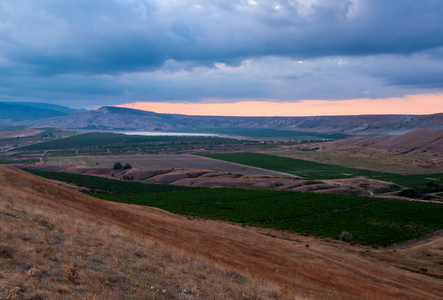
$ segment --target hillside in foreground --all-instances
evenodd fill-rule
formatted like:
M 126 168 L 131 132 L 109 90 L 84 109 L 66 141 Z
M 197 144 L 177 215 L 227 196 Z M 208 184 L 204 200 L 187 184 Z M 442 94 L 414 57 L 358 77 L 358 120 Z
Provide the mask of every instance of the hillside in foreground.
M 12 168 L 0 167 L 0 297 L 6 299 L 173 299 L 437 299 L 443 298 L 441 252 L 443 245 L 442 239 L 396 251 L 355 246 L 341 242 L 273 231 L 268 229 L 248 228 L 209 220 L 189 219 L 152 208 L 103 201 L 66 188 L 54 182 Z

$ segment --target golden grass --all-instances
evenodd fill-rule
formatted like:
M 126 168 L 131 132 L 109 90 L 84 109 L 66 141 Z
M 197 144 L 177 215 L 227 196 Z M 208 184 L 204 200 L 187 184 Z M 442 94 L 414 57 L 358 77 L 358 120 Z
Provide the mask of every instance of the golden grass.
M 196 256 L 183 253 L 180 249 L 166 247 L 153 239 L 132 232 L 110 222 L 65 207 L 56 202 L 59 195 L 58 187 L 51 184 L 41 187 L 44 190 L 57 190 L 52 200 L 44 197 L 39 191 L 30 194 L 27 187 L 35 188 L 34 182 L 22 182 L 18 179 L 17 183 L 23 187 L 19 190 L 10 186 L 4 187 L 0 193 L 0 299 L 178 299 L 205 298 L 209 296 L 214 299 L 276 299 L 280 297 L 279 287 L 228 268 L 223 268 Z M 79 199 L 84 196 L 78 193 Z M 68 191 L 66 196 L 72 196 Z
M 368 248 L 356 248 L 340 242 L 319 240 L 313 238 L 274 232 L 279 238 L 266 236 L 270 230 L 247 228 L 206 220 L 190 220 L 158 209 L 107 202 L 69 190 L 54 183 L 11 168 L 0 167 L 0 294 L 3 299 L 109 299 L 365 299 L 438 299 L 443 297 L 441 279 L 401 269 L 394 265 L 403 263 L 404 258 L 399 257 L 395 264 L 383 258 L 388 254 L 378 256 L 376 251 L 367 256 L 363 255 Z
M 337 146 L 333 143 L 323 143 L 319 144 L 310 144 L 298 146 L 287 147 L 285 151 L 277 150 L 271 154 L 280 156 L 338 165 L 353 168 L 359 168 L 392 173 L 405 174 L 415 174 L 438 173 L 443 172 L 443 158 L 439 157 L 417 156 L 393 153 L 386 150 L 367 147 L 347 146 Z M 317 147 L 323 149 L 314 151 L 299 151 L 305 147 L 309 147 L 313 149 Z

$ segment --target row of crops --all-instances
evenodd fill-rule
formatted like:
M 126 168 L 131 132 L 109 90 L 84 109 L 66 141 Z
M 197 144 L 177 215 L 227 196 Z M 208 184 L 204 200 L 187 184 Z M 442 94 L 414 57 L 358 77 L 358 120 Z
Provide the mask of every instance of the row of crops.
M 443 229 L 443 205 L 432 203 L 407 201 L 395 199 L 384 199 L 347 195 L 324 194 L 281 191 L 228 188 L 205 189 L 165 185 L 144 184 L 139 182 L 123 181 L 85 175 L 39 171 L 31 171 L 36 175 L 72 183 L 87 188 L 86 192 L 105 200 L 157 207 L 175 213 L 189 216 L 221 220 L 321 236 L 336 238 L 344 231 L 352 233 L 354 242 L 364 244 L 385 246 L 424 236 L 438 230 Z
M 120 148 L 128 148 L 137 149 L 137 147 L 145 147 L 149 149 L 154 149 L 165 146 L 172 147 L 200 146 L 215 145 L 225 145 L 242 143 L 240 141 L 233 139 L 217 137 L 210 137 L 190 136 L 186 137 L 178 136 L 143 136 L 119 134 L 114 133 L 92 132 L 49 141 L 21 147 L 15 150 L 24 151 L 54 150 L 77 149 L 95 149 L 99 148 L 104 149 L 112 147 L 118 150 Z
M 396 184 L 407 187 L 414 187 L 424 185 L 430 181 L 432 181 L 438 184 L 443 184 L 443 173 L 403 175 L 398 174 L 361 169 L 351 168 L 291 158 L 259 153 L 225 153 L 221 154 L 205 154 L 204 156 L 216 159 L 272 170 L 294 174 L 309 179 L 316 179 L 318 180 L 363 177 L 396 183 Z

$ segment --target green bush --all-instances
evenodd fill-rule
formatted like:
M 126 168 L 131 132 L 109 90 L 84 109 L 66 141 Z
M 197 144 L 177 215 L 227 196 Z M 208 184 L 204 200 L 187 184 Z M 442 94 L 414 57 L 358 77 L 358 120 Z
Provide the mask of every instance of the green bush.
M 113 167 L 114 170 L 119 170 L 123 169 L 123 167 L 121 163 L 120 162 L 116 162 Z
M 351 233 L 347 232 L 342 232 L 339 236 L 339 240 L 346 242 L 350 242 L 351 238 L 352 240 L 353 235 Z

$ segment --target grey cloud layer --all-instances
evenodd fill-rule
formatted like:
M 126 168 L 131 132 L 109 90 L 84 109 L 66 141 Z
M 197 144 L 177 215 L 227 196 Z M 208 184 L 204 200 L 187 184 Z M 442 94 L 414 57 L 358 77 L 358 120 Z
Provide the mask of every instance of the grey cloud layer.
M 164 0 L 158 1 L 130 0 L 0 1 L 0 99 L 46 98 L 70 101 L 82 99 L 96 102 L 103 98 L 103 104 L 125 100 L 198 100 L 204 98 L 239 98 L 302 99 L 338 99 L 367 94 L 379 97 L 412 92 L 422 89 L 442 90 L 443 86 L 441 71 L 443 39 L 443 2 L 436 0 L 411 1 L 351 0 L 301 0 L 295 1 L 223 0 Z M 355 81 L 349 88 L 349 80 Z

